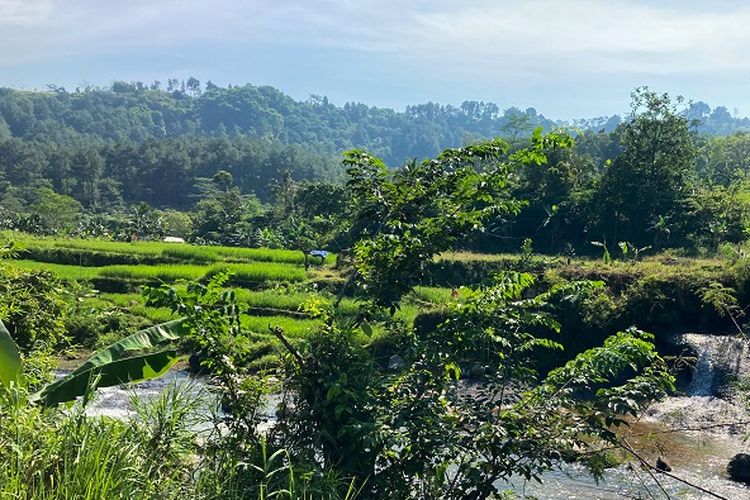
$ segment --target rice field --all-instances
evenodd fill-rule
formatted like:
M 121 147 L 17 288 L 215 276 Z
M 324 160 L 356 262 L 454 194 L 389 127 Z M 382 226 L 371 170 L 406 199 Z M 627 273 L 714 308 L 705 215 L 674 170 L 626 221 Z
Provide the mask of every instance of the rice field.
M 297 282 L 305 280 L 307 275 L 303 268 L 289 264 L 269 263 L 216 264 L 208 266 L 195 264 L 124 265 L 117 265 L 93 267 L 48 263 L 25 259 L 7 261 L 10 265 L 21 269 L 38 270 L 48 270 L 55 273 L 64 280 L 89 281 L 98 278 L 108 278 L 126 281 L 153 281 L 171 283 L 181 280 L 200 280 L 209 278 L 221 272 L 231 273 L 233 282 L 243 284 L 271 282 Z
M 300 251 L 280 249 L 228 247 L 218 246 L 202 246 L 148 241 L 122 242 L 99 240 L 67 239 L 32 236 L 17 232 L 3 231 L 0 235 L 0 241 L 13 241 L 21 252 L 42 254 L 41 250 L 69 250 L 73 253 L 87 252 L 107 255 L 111 257 L 119 255 L 145 257 L 166 263 L 185 262 L 203 263 L 232 262 L 240 263 L 247 262 L 259 262 L 282 263 L 301 265 L 304 263 L 304 254 Z M 335 262 L 335 256 L 330 254 L 326 260 L 329 264 Z
M 181 289 L 186 281 L 205 281 L 219 273 L 226 272 L 231 274 L 229 284 L 234 287 L 242 311 L 241 319 L 244 335 L 238 346 L 248 366 L 258 370 L 272 369 L 281 363 L 282 345 L 270 331 L 270 327 L 281 327 L 290 341 L 295 342 L 319 328 L 322 321 L 307 317 L 304 312 L 305 303 L 319 296 L 315 282 L 342 280 L 340 274 L 330 266 L 336 258 L 329 256 L 325 265 L 306 271 L 303 266 L 304 258 L 302 252 L 287 250 L 217 247 L 149 242 L 128 243 L 96 240 L 61 239 L 34 237 L 17 233 L 1 232 L 0 240 L 17 242 L 21 251 L 17 258 L 7 260 L 6 264 L 20 269 L 49 271 L 59 276 L 62 280 L 89 283 L 97 292 L 83 300 L 85 307 L 97 310 L 117 310 L 154 324 L 173 319 L 168 309 L 148 307 L 140 291 L 140 286 L 166 283 Z M 405 298 L 395 316 L 406 323 L 412 323 L 419 312 L 457 300 L 451 288 L 423 287 L 417 288 Z M 345 315 L 357 313 L 358 302 L 346 296 L 341 302 L 339 312 Z M 376 328 L 369 341 L 384 333 Z M 115 340 L 105 336 L 100 341 Z

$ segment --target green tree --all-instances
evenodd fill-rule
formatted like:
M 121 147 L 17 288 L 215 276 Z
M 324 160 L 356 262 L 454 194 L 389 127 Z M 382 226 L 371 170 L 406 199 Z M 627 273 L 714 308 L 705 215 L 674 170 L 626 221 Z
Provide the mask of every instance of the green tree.
M 537 128 L 530 147 L 514 152 L 506 162 L 502 160 L 510 146 L 500 139 L 463 148 L 447 150 L 435 159 L 420 163 L 411 162 L 391 175 L 381 160 L 361 151 L 352 151 L 344 154 L 349 179 L 347 184 L 352 194 L 355 217 L 353 229 L 358 235 L 353 250 L 359 282 L 378 305 L 395 309 L 402 296 L 422 279 L 426 263 L 438 254 L 452 248 L 459 239 L 483 228 L 494 216 L 517 213 L 522 204 L 511 196 L 509 179 L 518 166 L 546 162 L 545 149 L 555 146 L 569 146 L 573 143 L 568 136 L 553 134 L 545 136 Z
M 82 211 L 81 203 L 69 196 L 59 194 L 47 187 L 42 187 L 37 189 L 34 195 L 34 200 L 30 206 L 30 210 L 39 216 L 41 224 L 51 233 L 69 232 L 74 228 Z
M 661 217 L 674 218 L 680 215 L 684 201 L 689 193 L 697 152 L 694 139 L 688 120 L 678 112 L 676 106 L 666 94 L 658 94 L 641 87 L 633 95 L 631 119 L 619 127 L 616 132 L 623 151 L 605 171 L 595 198 L 596 224 L 596 234 L 602 234 L 610 241 L 629 241 L 641 246 L 649 242 L 648 228 Z

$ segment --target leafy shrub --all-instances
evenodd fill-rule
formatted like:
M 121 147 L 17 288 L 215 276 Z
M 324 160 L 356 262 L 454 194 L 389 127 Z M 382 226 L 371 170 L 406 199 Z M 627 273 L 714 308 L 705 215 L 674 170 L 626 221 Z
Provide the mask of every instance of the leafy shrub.
M 5 323 L 13 338 L 22 350 L 61 348 L 69 341 L 65 328 L 65 320 L 75 299 L 70 290 L 65 288 L 61 281 L 48 271 L 28 271 L 15 269 L 4 265 L 0 267 L 0 319 Z

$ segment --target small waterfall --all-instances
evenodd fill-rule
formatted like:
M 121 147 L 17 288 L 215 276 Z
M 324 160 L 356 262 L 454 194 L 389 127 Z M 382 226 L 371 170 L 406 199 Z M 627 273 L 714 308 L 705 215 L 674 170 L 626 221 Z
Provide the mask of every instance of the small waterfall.
M 704 345 L 699 352 L 695 367 L 693 373 L 692 379 L 686 394 L 690 396 L 710 396 L 714 395 L 714 388 L 716 373 L 712 357 L 712 351 L 708 345 Z
M 747 338 L 735 336 L 724 336 L 697 334 L 686 334 L 681 337 L 683 342 L 691 347 L 698 355 L 690 385 L 687 391 L 689 396 L 714 396 L 721 386 L 728 378 L 735 379 L 744 376 L 750 375 L 750 351 Z

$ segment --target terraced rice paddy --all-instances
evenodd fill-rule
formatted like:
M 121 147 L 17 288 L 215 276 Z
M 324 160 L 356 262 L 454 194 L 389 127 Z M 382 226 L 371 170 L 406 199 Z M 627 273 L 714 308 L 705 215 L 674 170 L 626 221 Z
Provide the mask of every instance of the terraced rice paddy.
M 329 256 L 326 261 L 306 271 L 302 252 L 289 250 L 199 246 L 156 242 L 139 242 L 131 243 L 95 240 L 40 238 L 17 233 L 0 232 L 0 241 L 13 242 L 16 255 L 7 264 L 21 269 L 50 271 L 65 281 L 78 282 L 91 287 L 93 291 L 82 299 L 84 306 L 98 310 L 123 312 L 154 324 L 172 319 L 169 309 L 149 307 L 141 293 L 142 286 L 165 284 L 180 287 L 187 281 L 205 281 L 220 272 L 228 272 L 243 312 L 241 320 L 246 337 L 240 347 L 249 365 L 258 369 L 272 368 L 280 362 L 280 343 L 270 331 L 271 326 L 281 327 L 292 341 L 300 339 L 320 326 L 320 321 L 309 317 L 304 311 L 306 303 L 320 296 L 313 282 L 342 278 L 334 268 L 335 256 Z M 395 317 L 411 323 L 421 310 L 446 304 L 456 297 L 450 288 L 418 287 L 402 304 Z M 357 300 L 346 296 L 339 306 L 342 314 L 354 314 Z

